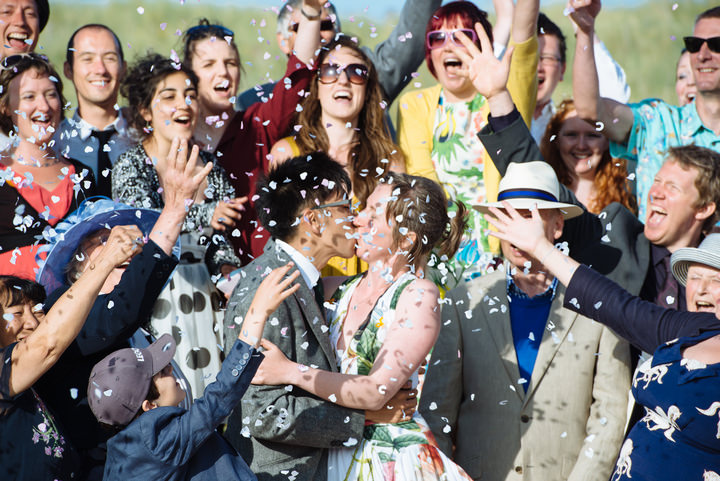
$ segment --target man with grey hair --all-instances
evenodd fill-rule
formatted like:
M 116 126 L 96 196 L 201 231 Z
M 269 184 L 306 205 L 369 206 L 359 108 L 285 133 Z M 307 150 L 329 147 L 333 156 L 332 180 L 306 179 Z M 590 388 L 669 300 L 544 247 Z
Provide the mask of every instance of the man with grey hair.
M 432 14 L 441 4 L 443 0 L 407 0 L 400 13 L 399 21 L 387 39 L 377 45 L 374 50 L 362 47 L 375 66 L 385 98 L 390 105 L 411 79 L 411 75 L 418 67 L 424 59 L 424 41 L 426 25 Z M 288 56 L 293 49 L 297 25 L 303 13 L 301 0 L 288 0 L 279 11 L 277 25 L 277 40 L 282 51 Z M 326 43 L 341 31 L 339 18 L 333 4 L 328 1 L 322 11 L 321 42 Z M 267 101 L 275 82 L 255 86 L 239 95 L 236 107 L 240 110 L 244 110 L 257 101 Z

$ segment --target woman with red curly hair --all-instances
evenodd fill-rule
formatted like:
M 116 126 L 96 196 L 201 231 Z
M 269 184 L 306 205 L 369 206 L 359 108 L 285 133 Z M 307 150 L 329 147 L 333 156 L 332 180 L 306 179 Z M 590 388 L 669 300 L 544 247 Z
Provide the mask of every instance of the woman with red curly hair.
M 540 146 L 542 155 L 555 171 L 560 182 L 568 187 L 590 212 L 598 214 L 608 205 L 614 202 L 619 202 L 637 215 L 637 202 L 634 195 L 629 192 L 628 185 L 626 159 L 613 159 L 610 155 L 608 142 L 601 132 L 591 123 L 578 117 L 573 100 L 567 99 L 562 102 L 547 127 Z

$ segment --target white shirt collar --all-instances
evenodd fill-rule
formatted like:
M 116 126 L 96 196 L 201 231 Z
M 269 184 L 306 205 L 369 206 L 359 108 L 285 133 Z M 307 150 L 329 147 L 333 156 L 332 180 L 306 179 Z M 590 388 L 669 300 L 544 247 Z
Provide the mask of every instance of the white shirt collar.
M 86 141 L 94 130 L 99 130 L 80 117 L 78 109 L 77 108 L 70 122 L 72 126 L 78 130 L 78 135 L 82 141 Z M 117 110 L 118 114 L 114 121 L 101 130 L 108 130 L 113 127 L 119 135 L 127 135 L 127 121 L 124 117 L 121 109 Z
M 320 278 L 320 273 L 310 260 L 300 252 L 282 240 L 276 239 L 275 240 L 276 245 L 286 252 L 299 270 L 308 288 L 313 289 L 319 280 Z

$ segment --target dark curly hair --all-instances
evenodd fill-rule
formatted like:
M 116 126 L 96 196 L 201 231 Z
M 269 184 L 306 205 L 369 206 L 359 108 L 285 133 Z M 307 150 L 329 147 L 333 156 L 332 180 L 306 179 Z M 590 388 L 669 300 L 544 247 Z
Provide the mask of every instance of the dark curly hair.
M 61 77 L 45 56 L 34 53 L 12 55 L 4 58 L 0 64 L 0 130 L 8 136 L 13 129 L 13 125 L 11 115 L 9 108 L 9 93 L 11 90 L 9 87 L 12 80 L 31 69 L 35 70 L 39 76 L 47 76 L 55 85 L 63 110 L 66 106 L 67 102 L 63 94 L 63 85 Z
M 589 211 L 597 214 L 601 212 L 605 207 L 614 202 L 619 202 L 636 214 L 638 210 L 636 198 L 630 192 L 628 180 L 627 161 L 623 159 L 612 159 L 608 148 L 604 153 L 597 167 L 594 179 L 595 195 L 590 204 L 586 206 Z M 555 114 L 550 121 L 540 144 L 540 150 L 545 160 L 553 167 L 560 183 L 569 187 L 573 184 L 573 175 L 561 157 L 556 138 L 569 114 L 575 111 L 575 106 L 572 99 L 566 99 L 559 105 Z
M 134 62 L 130 68 L 121 85 L 120 92 L 128 101 L 129 106 L 128 121 L 129 125 L 137 130 L 138 134 L 147 136 L 150 132 L 144 132 L 145 120 L 141 114 L 142 110 L 151 108 L 151 103 L 160 82 L 173 73 L 181 72 L 186 74 L 193 86 L 197 87 L 198 79 L 194 72 L 180 63 L 156 53 L 149 53 Z
M 351 188 L 350 179 L 342 166 L 323 152 L 316 152 L 311 154 L 294 157 L 276 165 L 257 181 L 255 208 L 261 223 L 273 237 L 285 241 L 291 239 L 297 231 L 297 219 L 304 210 L 327 202 L 332 199 L 348 195 Z

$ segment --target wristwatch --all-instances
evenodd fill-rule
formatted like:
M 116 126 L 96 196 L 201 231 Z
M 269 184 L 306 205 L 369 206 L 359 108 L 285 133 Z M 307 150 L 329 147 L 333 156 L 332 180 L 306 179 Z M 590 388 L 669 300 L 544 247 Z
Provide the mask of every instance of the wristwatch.
M 306 17 L 309 20 L 313 21 L 318 20 L 321 18 L 322 14 L 322 10 L 320 11 L 315 15 L 312 15 L 308 14 L 301 6 L 301 11 L 302 15 Z

